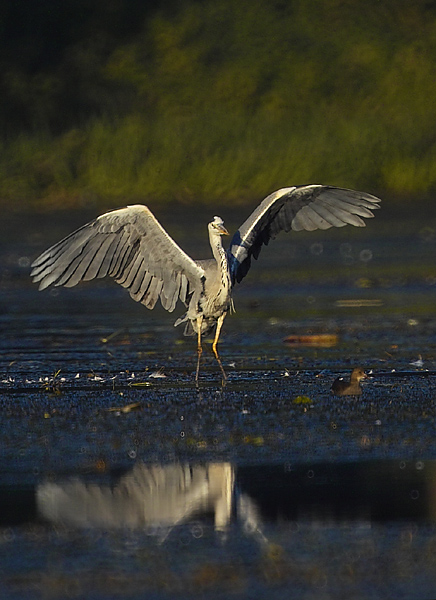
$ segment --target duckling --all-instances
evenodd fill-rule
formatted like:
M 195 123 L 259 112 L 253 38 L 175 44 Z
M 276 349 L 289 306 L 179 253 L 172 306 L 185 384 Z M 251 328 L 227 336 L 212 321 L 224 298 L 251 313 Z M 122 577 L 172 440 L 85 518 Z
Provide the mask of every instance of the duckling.
M 366 378 L 367 376 L 364 371 L 361 367 L 357 367 L 352 370 L 350 381 L 345 380 L 343 377 L 338 377 L 333 383 L 331 387 L 331 392 L 337 396 L 341 396 L 350 395 L 357 396 L 362 394 L 362 389 L 360 383 L 361 380 Z

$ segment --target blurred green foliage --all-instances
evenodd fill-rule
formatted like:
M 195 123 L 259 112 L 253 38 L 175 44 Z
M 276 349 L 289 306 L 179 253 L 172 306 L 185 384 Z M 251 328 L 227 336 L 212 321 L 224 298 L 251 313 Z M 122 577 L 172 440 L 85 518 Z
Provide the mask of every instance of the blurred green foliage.
M 431 192 L 436 184 L 436 2 L 427 0 L 228 0 L 189 0 L 148 2 L 112 0 L 40 0 L 36 2 L 3 2 L 0 101 L 0 201 L 6 206 L 68 206 L 90 202 L 122 203 L 128 200 L 238 202 L 260 198 L 276 188 L 299 183 L 324 183 L 388 193 L 398 199 Z

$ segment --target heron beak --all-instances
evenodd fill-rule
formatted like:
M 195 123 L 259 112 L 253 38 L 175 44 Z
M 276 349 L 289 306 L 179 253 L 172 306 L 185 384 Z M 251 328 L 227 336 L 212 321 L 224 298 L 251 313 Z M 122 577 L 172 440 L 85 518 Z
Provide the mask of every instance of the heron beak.
M 222 235 L 229 235 L 229 233 L 227 229 L 223 226 L 220 226 L 219 229 L 219 233 Z

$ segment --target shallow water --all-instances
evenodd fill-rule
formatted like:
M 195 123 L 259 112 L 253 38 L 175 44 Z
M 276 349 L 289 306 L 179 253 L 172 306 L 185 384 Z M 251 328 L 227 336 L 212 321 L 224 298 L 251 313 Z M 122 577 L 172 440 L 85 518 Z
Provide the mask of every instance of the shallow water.
M 132 301 L 123 289 L 108 281 L 39 293 L 29 279 L 29 262 L 43 249 L 94 215 L 31 217 L 25 222 L 12 216 L 4 222 L 0 245 L 0 404 L 2 415 L 0 446 L 0 564 L 6 598 L 48 597 L 127 598 L 219 597 L 282 598 L 427 598 L 436 595 L 436 426 L 435 231 L 430 221 L 394 220 L 380 212 L 367 228 L 282 236 L 267 248 L 235 294 L 236 314 L 227 317 L 219 349 L 229 379 L 224 387 L 209 348 L 204 353 L 199 387 L 195 387 L 195 343 L 172 325 L 183 309 L 169 315 L 159 308 L 151 312 Z M 207 256 L 204 228 L 184 232 L 181 209 L 158 217 L 187 251 Z M 331 397 L 330 383 L 358 363 L 371 375 L 358 398 Z M 287 337 L 330 334 L 333 345 L 284 343 Z M 230 230 L 240 223 L 246 212 L 222 214 Z M 207 211 L 191 211 L 192 219 L 204 224 L 210 216 Z

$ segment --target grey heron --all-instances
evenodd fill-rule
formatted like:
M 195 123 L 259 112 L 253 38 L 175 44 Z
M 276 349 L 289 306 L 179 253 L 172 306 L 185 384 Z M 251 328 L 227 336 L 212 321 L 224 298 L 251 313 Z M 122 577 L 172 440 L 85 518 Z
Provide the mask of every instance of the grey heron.
M 174 324 L 186 323 L 184 335 L 197 335 L 197 360 L 196 381 L 199 377 L 200 359 L 202 352 L 201 336 L 216 327 L 212 350 L 225 379 L 225 373 L 218 354 L 217 345 L 224 319 L 232 306 L 232 287 L 244 278 L 250 268 L 252 257 L 257 259 L 262 248 L 281 231 L 326 229 L 350 225 L 361 227 L 365 225 L 362 219 L 374 216 L 371 210 L 378 208 L 379 198 L 369 194 L 343 188 L 319 185 L 307 185 L 283 188 L 267 196 L 235 233 L 227 250 L 223 247 L 221 237 L 228 234 L 222 219 L 216 216 L 208 225 L 209 238 L 213 259 L 194 260 L 184 252 L 168 234 L 145 205 L 133 205 L 107 212 L 74 232 L 44 252 L 33 262 L 31 275 L 41 290 L 51 285 L 71 287 L 83 281 L 110 276 L 127 289 L 134 300 L 152 310 L 160 297 L 163 308 L 172 313 L 179 299 L 188 310 Z

